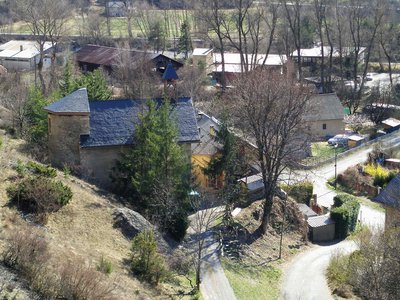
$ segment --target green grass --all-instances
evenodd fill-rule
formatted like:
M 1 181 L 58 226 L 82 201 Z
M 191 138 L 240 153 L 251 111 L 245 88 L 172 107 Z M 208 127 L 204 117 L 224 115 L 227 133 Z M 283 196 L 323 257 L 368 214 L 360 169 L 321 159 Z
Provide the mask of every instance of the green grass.
M 307 164 L 315 164 L 320 162 L 334 157 L 335 155 L 335 148 L 331 146 L 326 142 L 315 142 L 311 144 L 311 148 L 312 156 L 305 159 L 304 162 Z M 336 153 L 339 154 L 347 150 L 343 147 L 338 147 L 340 148 L 336 148 Z
M 249 267 L 244 265 L 239 262 L 235 262 L 223 257 L 221 261 L 226 275 L 232 287 L 237 299 L 246 300 L 254 300 L 261 299 L 259 300 L 279 299 L 279 291 L 280 279 L 282 274 L 281 270 L 271 266 L 255 266 Z
M 178 37 L 180 33 L 180 26 L 187 17 L 192 29 L 195 28 L 195 19 L 192 12 L 181 10 L 148 10 L 146 13 L 150 20 L 158 20 L 165 23 L 166 37 Z M 111 37 L 128 37 L 127 20 L 125 17 L 112 17 L 110 19 Z M 84 22 L 80 16 L 76 15 L 71 17 L 66 24 L 66 35 L 80 35 L 87 27 L 87 17 Z M 28 25 L 23 22 L 16 22 L 15 24 L 0 26 L 0 32 L 27 34 L 31 33 Z M 138 18 L 132 18 L 132 30 L 134 37 L 139 37 L 144 36 L 140 28 L 144 26 L 144 21 Z M 98 17 L 101 21 L 101 30 L 106 37 L 107 33 L 106 17 L 102 15 L 103 9 L 95 11 L 99 13 Z

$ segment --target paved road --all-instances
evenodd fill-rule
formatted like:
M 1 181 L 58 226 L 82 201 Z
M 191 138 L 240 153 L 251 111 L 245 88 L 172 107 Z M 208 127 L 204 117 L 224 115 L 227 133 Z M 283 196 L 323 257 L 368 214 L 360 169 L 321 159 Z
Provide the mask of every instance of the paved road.
M 209 213 L 215 216 L 219 215 L 223 212 L 224 208 L 223 206 L 210 209 L 202 210 L 190 216 L 189 218 L 191 225 L 188 230 L 188 235 L 191 235 L 195 239 L 196 234 L 205 240 L 202 257 L 200 277 L 201 278 L 200 291 L 204 300 L 237 300 L 221 265 L 219 257 L 219 243 L 215 238 L 211 228 L 206 233 L 197 221 L 200 218 L 206 218 Z M 194 247 L 196 247 L 196 243 L 193 243 Z
M 236 299 L 235 295 L 225 274 L 220 262 L 218 250 L 219 243 L 215 240 L 212 234 L 210 233 L 206 240 L 207 246 L 204 252 L 203 261 L 201 269 L 201 281 L 200 290 L 204 300 L 234 300 Z
M 346 241 L 344 242 L 327 244 L 315 246 L 314 248 L 297 256 L 294 261 L 289 267 L 284 279 L 283 290 L 281 298 L 285 300 L 298 300 L 302 299 L 307 300 L 320 300 L 333 299 L 332 297 L 325 278 L 325 271 L 333 254 L 336 253 L 348 253 L 354 251 L 356 247 L 355 243 L 351 241 Z
M 285 300 L 295 300 L 304 299 L 309 300 L 316 299 L 320 300 L 333 299 L 327 284 L 325 273 L 327 267 L 332 256 L 339 251 L 343 253 L 348 253 L 356 250 L 356 245 L 351 241 L 344 241 L 337 243 L 316 245 L 314 248 L 296 257 L 286 271 L 283 282 L 281 298 Z M 334 163 L 317 168 L 309 174 L 302 172 L 295 175 L 299 177 L 303 176 L 314 183 L 314 191 L 317 195 L 317 202 L 326 207 L 330 207 L 333 203 L 333 197 L 337 194 L 326 186 L 327 179 L 333 177 L 335 172 Z M 361 206 L 359 218 L 362 223 L 374 228 L 384 227 L 384 214 L 362 204 Z M 337 161 L 337 174 L 341 173 L 349 167 L 365 161 L 367 154 L 372 150 L 368 148 L 359 151 L 348 156 L 342 157 Z

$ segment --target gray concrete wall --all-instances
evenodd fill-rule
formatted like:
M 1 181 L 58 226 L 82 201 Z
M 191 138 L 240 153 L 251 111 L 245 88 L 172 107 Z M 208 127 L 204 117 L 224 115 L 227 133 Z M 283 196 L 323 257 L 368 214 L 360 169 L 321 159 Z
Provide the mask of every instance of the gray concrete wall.
M 312 241 L 315 242 L 321 242 L 334 240 L 335 234 L 335 224 L 330 224 L 323 226 L 309 229 L 312 230 Z
M 75 166 L 80 164 L 80 134 L 89 134 L 89 116 L 65 115 L 48 114 L 48 135 L 49 140 L 48 144 L 49 148 L 49 157 L 52 164 L 58 167 L 63 167 L 64 164 Z

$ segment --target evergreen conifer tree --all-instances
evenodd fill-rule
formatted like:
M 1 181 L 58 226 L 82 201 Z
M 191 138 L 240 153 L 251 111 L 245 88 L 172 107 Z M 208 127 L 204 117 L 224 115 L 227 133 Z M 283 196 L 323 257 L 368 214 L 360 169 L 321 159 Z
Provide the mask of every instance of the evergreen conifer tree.
M 190 27 L 187 19 L 183 21 L 182 26 L 181 24 L 180 35 L 178 45 L 178 53 L 184 53 L 185 55 L 185 59 L 187 59 L 189 54 L 192 50 L 192 42 L 190 32 Z

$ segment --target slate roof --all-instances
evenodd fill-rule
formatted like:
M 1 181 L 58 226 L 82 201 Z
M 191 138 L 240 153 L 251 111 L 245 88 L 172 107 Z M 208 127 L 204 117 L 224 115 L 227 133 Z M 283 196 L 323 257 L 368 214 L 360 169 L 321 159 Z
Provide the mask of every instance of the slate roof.
M 305 120 L 308 121 L 336 120 L 344 120 L 344 108 L 339 99 L 335 93 L 330 93 L 328 94 L 316 94 L 311 96 L 309 101 L 310 105 L 310 112 L 305 116 Z
M 129 145 L 134 143 L 133 138 L 136 126 L 139 122 L 139 115 L 146 111 L 146 100 L 110 100 L 108 101 L 90 101 L 90 135 L 85 135 L 81 136 L 81 147 L 85 148 L 92 147 L 106 146 Z M 189 142 L 189 143 L 198 141 L 199 137 L 195 113 L 192 103 L 191 98 L 178 98 L 176 102 L 171 104 L 171 118 L 176 118 L 179 133 L 178 142 L 182 143 Z M 161 99 L 156 99 L 158 107 L 161 105 Z
M 313 217 L 309 217 L 307 220 L 308 225 L 313 228 L 316 228 L 321 227 L 335 223 L 333 219 L 331 219 L 329 214 L 327 215 L 317 216 Z
M 373 201 L 381 203 L 388 206 L 400 209 L 400 174 L 399 174 L 394 178 L 393 178 L 389 183 L 373 200 Z
M 192 144 L 192 154 L 207 155 L 213 155 L 217 153 L 221 148 L 222 150 L 222 145 L 215 140 L 215 137 L 210 134 L 210 127 L 213 126 L 216 133 L 219 131 L 219 126 L 222 124 L 218 120 L 213 117 L 208 116 L 208 115 L 201 111 L 198 111 L 197 116 L 197 124 L 199 129 L 200 143 L 196 144 Z
M 165 80 L 169 81 L 170 80 L 178 80 L 179 78 L 172 64 L 170 63 L 169 63 L 166 68 L 163 74 L 162 79 Z
M 47 111 L 51 113 L 61 114 L 66 113 L 80 113 L 89 114 L 90 110 L 88 96 L 86 88 L 81 88 L 72 93 L 68 95 L 56 102 L 49 105 L 44 108 Z

